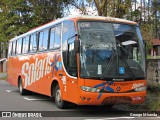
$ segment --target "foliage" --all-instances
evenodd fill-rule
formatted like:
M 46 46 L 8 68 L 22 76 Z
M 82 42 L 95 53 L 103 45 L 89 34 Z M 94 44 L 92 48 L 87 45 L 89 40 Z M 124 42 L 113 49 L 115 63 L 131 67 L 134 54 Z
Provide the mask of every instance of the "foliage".
M 143 38 L 147 44 L 147 48 L 150 49 L 152 46 L 152 40 L 153 39 L 152 28 L 151 30 L 152 26 L 151 24 L 142 24 L 140 27 Z
M 26 1 L 22 0 L 15 0 L 17 1 L 9 0 L 2 0 L 1 2 L 4 4 L 1 4 L 0 8 L 1 10 L 0 15 L 1 13 L 0 24 L 0 40 L 2 41 L 6 41 L 12 38 L 13 36 L 18 35 L 22 33 L 27 31 L 29 26 L 28 27 L 27 22 L 31 22 L 26 20 L 26 19 L 28 15 L 28 12 L 30 12 L 30 10 L 28 6 L 26 5 Z
M 108 15 L 110 16 L 122 18 L 128 13 L 128 9 L 130 9 L 131 5 L 130 0 L 112 0 L 114 1 L 108 0 L 71 0 L 67 3 L 70 4 L 72 6 L 73 6 L 77 9 L 79 9 L 80 13 L 83 14 L 94 14 L 94 15 L 96 14 L 100 16 L 108 16 Z M 91 7 L 93 11 L 89 10 Z
M 1 42 L 5 42 L 16 36 L 26 32 L 27 31 L 32 28 L 43 24 L 51 21 L 55 19 L 59 18 L 63 16 L 63 11 L 65 3 L 63 0 L 1 0 L 0 3 L 0 40 Z

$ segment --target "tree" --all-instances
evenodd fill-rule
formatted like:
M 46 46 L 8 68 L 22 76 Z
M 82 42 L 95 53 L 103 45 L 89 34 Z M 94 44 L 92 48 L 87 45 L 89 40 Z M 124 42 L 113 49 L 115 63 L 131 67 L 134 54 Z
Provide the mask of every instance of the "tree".
M 158 30 L 159 32 L 158 28 L 160 28 L 160 1 L 158 0 L 153 0 L 152 3 L 152 10 L 153 16 L 152 16 L 154 20 L 153 19 L 154 25 L 154 29 L 155 33 L 154 31 L 154 37 L 157 38 L 158 38 Z
M 87 9 L 91 7 L 94 8 L 95 12 L 97 12 L 99 16 L 110 16 L 122 18 L 128 14 L 128 9 L 130 9 L 131 3 L 131 1 L 129 0 L 112 0 L 114 1 L 108 0 L 80 0 L 82 1 L 76 0 L 73 0 L 69 1 L 69 3 L 70 5 L 75 7 L 77 9 L 81 11 L 81 14 L 90 14 Z
M 86 15 L 93 15 L 91 14 L 97 15 L 97 8 L 96 10 L 94 4 L 93 0 L 65 0 L 67 1 L 66 4 L 68 6 L 66 6 L 68 9 L 69 14 L 66 15 L 68 15 L 72 14 L 70 10 L 73 9 L 77 11 L 81 14 Z M 90 8 L 92 8 L 92 11 L 90 11 Z
M 31 18 L 33 22 L 34 20 L 33 26 L 37 26 L 41 24 L 45 24 L 45 23 L 49 22 L 58 18 L 61 18 L 63 15 L 63 10 L 65 1 L 64 3 L 63 0 L 28 0 L 28 3 L 32 10 L 32 13 Z
M 30 29 L 34 27 L 38 26 L 51 21 L 55 19 L 59 18 L 63 16 L 63 11 L 65 3 L 63 0 L 1 0 L 0 3 L 0 41 L 2 42 L 7 41 L 16 36 L 26 32 Z
M 6 41 L 10 39 L 14 36 L 19 34 L 20 33 L 24 32 L 28 29 L 28 25 L 27 27 L 26 24 L 27 19 L 26 21 L 27 14 L 29 11 L 28 6 L 27 8 L 26 1 L 24 0 L 19 0 L 15 1 L 11 0 L 12 1 L 8 0 L 1 0 L 0 9 L 1 9 L 0 16 L 1 14 L 0 23 L 0 40 L 2 41 Z

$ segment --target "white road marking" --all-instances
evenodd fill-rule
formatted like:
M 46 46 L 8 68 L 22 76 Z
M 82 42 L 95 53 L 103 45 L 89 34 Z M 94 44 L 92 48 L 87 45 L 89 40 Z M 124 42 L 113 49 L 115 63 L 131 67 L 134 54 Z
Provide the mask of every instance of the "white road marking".
M 25 100 L 32 101 L 40 101 L 44 100 L 45 101 L 50 99 L 35 99 L 31 98 L 23 97 Z
M 6 92 L 16 92 L 18 90 L 6 90 Z
M 116 117 L 114 118 L 107 118 L 104 120 L 110 120 L 123 119 L 134 119 L 136 117 Z
M 96 119 L 84 119 L 87 120 L 111 120 L 124 119 L 134 119 L 136 117 L 114 117 L 112 118 L 108 118 Z
M 86 120 L 106 120 L 104 119 L 83 119 Z
M 36 98 L 34 98 L 22 97 L 26 100 L 31 101 L 44 101 L 42 100 L 46 101 L 51 99 L 44 98 L 40 99 Z M 18 90 L 6 90 L 6 92 L 9 92 L 7 93 L 12 92 L 16 92 Z

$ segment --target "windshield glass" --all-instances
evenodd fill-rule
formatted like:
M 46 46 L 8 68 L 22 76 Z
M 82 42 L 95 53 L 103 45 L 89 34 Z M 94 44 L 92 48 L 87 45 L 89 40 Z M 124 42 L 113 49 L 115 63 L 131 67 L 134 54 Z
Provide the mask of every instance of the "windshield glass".
M 80 22 L 78 23 L 79 29 L 79 37 L 81 44 L 80 62 L 81 67 L 80 72 L 81 77 L 88 78 L 105 79 L 109 78 L 113 79 L 117 78 L 117 79 L 121 78 L 126 79 L 144 79 L 145 75 L 145 60 L 143 47 L 141 35 L 138 27 L 137 26 L 121 24 L 112 23 L 98 22 L 88 22 L 84 21 L 86 22 Z

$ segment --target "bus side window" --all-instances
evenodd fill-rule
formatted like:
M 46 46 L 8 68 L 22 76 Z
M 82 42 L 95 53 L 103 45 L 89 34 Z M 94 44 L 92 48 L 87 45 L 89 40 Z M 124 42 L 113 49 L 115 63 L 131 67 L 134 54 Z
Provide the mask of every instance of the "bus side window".
M 50 40 L 49 49 L 56 49 L 60 47 L 61 33 L 61 24 L 58 25 L 50 29 Z
M 12 42 L 10 42 L 9 45 L 8 56 L 11 56 L 12 54 Z
M 22 53 L 28 53 L 29 41 L 29 36 L 28 36 L 24 38 L 23 39 L 23 44 Z
M 37 35 L 36 34 L 32 34 L 30 40 L 30 45 L 29 50 L 30 48 L 29 52 L 36 52 L 37 50 L 38 42 Z
M 48 45 L 48 29 L 44 30 L 39 33 L 39 51 L 42 51 L 47 49 Z
M 13 55 L 15 55 L 16 45 L 16 41 L 13 41 L 12 54 Z
M 59 25 L 57 25 L 55 31 L 55 35 L 54 48 L 59 48 L 60 47 L 61 33 L 61 24 Z
M 49 49 L 53 49 L 54 47 L 55 34 L 55 27 L 54 27 L 50 29 L 50 40 Z
M 22 39 L 18 39 L 17 41 L 16 54 L 21 54 L 22 43 Z

